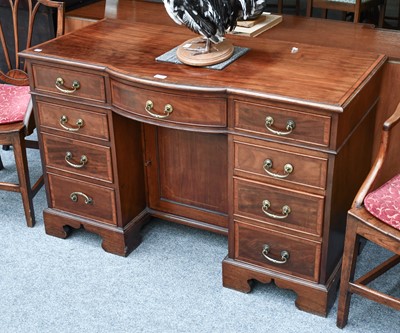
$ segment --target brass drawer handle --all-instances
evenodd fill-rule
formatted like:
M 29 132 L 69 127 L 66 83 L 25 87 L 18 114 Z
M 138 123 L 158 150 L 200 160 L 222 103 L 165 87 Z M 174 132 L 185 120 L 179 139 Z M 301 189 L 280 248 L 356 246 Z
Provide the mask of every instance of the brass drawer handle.
M 268 130 L 274 134 L 281 136 L 289 135 L 295 129 L 296 125 L 294 121 L 292 120 L 288 120 L 286 126 L 286 131 L 282 131 L 276 130 L 270 127 L 273 125 L 274 121 L 273 117 L 269 116 L 267 116 L 265 120 L 265 126 Z
M 156 118 L 159 119 L 164 119 L 168 117 L 173 111 L 173 106 L 170 104 L 166 104 L 164 107 L 164 115 L 154 114 L 156 113 L 151 112 L 154 106 L 153 102 L 151 100 L 147 100 L 146 103 L 145 107 L 145 111 L 151 115 L 151 116 Z
M 81 192 L 72 192 L 70 195 L 70 197 L 73 202 L 77 202 L 78 200 L 78 196 L 82 196 L 84 199 L 84 203 L 88 205 L 93 203 L 93 199 L 91 198 L 85 194 Z
M 78 127 L 71 127 L 64 125 L 68 123 L 68 118 L 66 115 L 62 115 L 60 118 L 59 122 L 61 127 L 66 130 L 70 131 L 74 131 L 75 132 L 80 130 L 80 128 L 84 126 L 84 122 L 83 119 L 78 119 L 76 122 L 76 126 Z
M 270 169 L 272 169 L 273 165 L 273 163 L 271 159 L 266 159 L 264 162 L 263 167 L 264 171 L 269 175 L 275 178 L 280 178 L 282 179 L 287 177 L 293 172 L 294 168 L 290 163 L 285 164 L 283 168 L 284 174 L 280 174 L 271 172 Z
M 71 152 L 66 152 L 65 159 L 65 160 L 67 163 L 69 165 L 75 168 L 80 168 L 84 167 L 84 166 L 88 161 L 86 155 L 82 155 L 80 159 L 80 164 L 76 164 L 71 162 L 73 155 Z
M 64 84 L 64 79 L 60 77 L 59 76 L 56 80 L 55 85 L 56 88 L 60 91 L 67 94 L 71 94 L 75 92 L 76 90 L 80 88 L 80 84 L 79 81 L 75 80 L 72 83 L 72 87 L 70 88 L 65 87 Z
M 290 213 L 291 213 L 291 209 L 288 205 L 284 205 L 282 208 L 282 214 L 284 215 L 278 215 L 268 212 L 269 207 L 270 209 L 271 204 L 269 200 L 265 199 L 262 203 L 262 211 L 268 216 L 275 219 L 282 219 L 287 218 Z
M 276 264 L 284 264 L 289 260 L 290 256 L 289 252 L 285 250 L 281 251 L 281 260 L 279 260 L 269 257 L 268 254 L 270 250 L 270 246 L 267 244 L 265 244 L 262 251 L 262 255 L 269 261 Z

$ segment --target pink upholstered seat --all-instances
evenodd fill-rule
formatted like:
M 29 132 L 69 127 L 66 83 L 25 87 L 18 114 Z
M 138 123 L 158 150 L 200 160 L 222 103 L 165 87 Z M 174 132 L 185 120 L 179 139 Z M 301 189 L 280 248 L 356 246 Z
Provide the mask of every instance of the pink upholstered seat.
M 373 215 L 380 220 L 390 225 L 395 228 L 400 230 L 400 174 L 398 174 L 383 185 L 374 191 L 368 194 L 364 200 L 364 205 L 367 210 Z
M 0 12 L 4 13 L 0 18 L 0 54 L 0 58 L 5 61 L 0 71 L 0 146 L 13 146 L 16 170 L 18 174 L 18 182 L 4 181 L 0 182 L 0 191 L 20 192 L 27 224 L 31 228 L 35 223 L 35 215 L 33 199 L 43 184 L 43 174 L 31 186 L 26 150 L 28 148 L 39 148 L 38 141 L 29 137 L 35 129 L 35 123 L 32 112 L 32 101 L 29 91 L 29 75 L 27 71 L 27 64 L 24 58 L 20 56 L 20 52 L 27 48 L 35 46 L 37 41 L 44 42 L 51 38 L 50 34 L 43 34 L 43 29 L 49 22 L 58 37 L 64 34 L 65 20 L 65 1 L 33 0 L 18 1 L 14 0 L 5 1 L 1 0 Z M 0 155 L 0 167 L 2 166 Z
M 0 84 L 0 124 L 11 123 L 21 121 L 24 119 L 26 112 L 30 103 L 30 99 L 29 86 L 16 86 L 10 85 Z

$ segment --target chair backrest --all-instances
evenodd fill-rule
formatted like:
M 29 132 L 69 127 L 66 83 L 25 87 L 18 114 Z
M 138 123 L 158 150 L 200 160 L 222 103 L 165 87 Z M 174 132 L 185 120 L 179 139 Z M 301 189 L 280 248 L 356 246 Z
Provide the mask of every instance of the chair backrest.
M 64 2 L 60 2 L 47 0 L 0 0 L 0 82 L 16 85 L 28 85 L 29 83 L 25 63 L 20 57 L 18 53 L 23 50 L 37 44 L 61 35 L 64 33 Z
M 384 122 L 381 134 L 379 150 L 372 166 L 371 170 L 355 198 L 353 203 L 353 207 L 358 207 L 362 206 L 365 196 L 369 193 L 375 190 L 396 175 L 400 173 L 400 165 L 399 161 L 400 151 L 400 145 L 398 144 L 400 141 L 400 103 L 399 103 L 394 113 Z

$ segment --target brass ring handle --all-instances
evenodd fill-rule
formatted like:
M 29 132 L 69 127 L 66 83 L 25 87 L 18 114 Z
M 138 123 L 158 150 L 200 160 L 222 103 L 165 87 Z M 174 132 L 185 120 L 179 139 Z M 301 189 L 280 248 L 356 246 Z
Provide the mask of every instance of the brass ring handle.
M 71 152 L 66 152 L 65 159 L 65 160 L 67 163 L 69 165 L 75 168 L 80 168 L 84 167 L 84 166 L 88 161 L 86 155 L 82 155 L 80 159 L 80 164 L 76 164 L 71 162 L 73 155 Z
M 80 129 L 80 128 L 84 126 L 84 122 L 83 119 L 77 119 L 76 124 L 77 127 L 71 127 L 64 125 L 68 123 L 68 118 L 66 115 L 62 115 L 60 118 L 59 123 L 62 128 L 69 131 L 79 131 Z
M 290 213 L 291 213 L 291 209 L 288 205 L 284 205 L 282 208 L 282 214 L 284 215 L 278 215 L 268 212 L 268 208 L 269 209 L 271 205 L 269 200 L 265 199 L 262 203 L 262 211 L 268 216 L 275 219 L 283 219 L 287 218 Z
M 82 196 L 84 199 L 84 203 L 88 205 L 93 203 L 93 199 L 91 198 L 85 194 L 81 192 L 72 192 L 70 195 L 70 197 L 73 202 L 77 202 L 78 200 L 78 196 Z
M 284 264 L 289 260 L 290 256 L 289 252 L 285 250 L 281 251 L 280 256 L 281 254 L 281 260 L 279 260 L 269 257 L 268 254 L 270 250 L 270 246 L 267 244 L 265 244 L 262 251 L 262 255 L 269 261 L 276 264 Z
M 284 174 L 280 174 L 272 172 L 269 170 L 273 168 L 273 163 L 271 159 L 266 159 L 264 162 L 263 167 L 264 171 L 269 175 L 275 178 L 279 178 L 282 179 L 287 177 L 293 172 L 294 168 L 290 163 L 285 164 L 283 168 Z
M 286 126 L 286 131 L 282 131 L 276 130 L 270 127 L 273 125 L 274 121 L 273 117 L 269 116 L 267 116 L 265 120 L 265 126 L 268 130 L 274 134 L 281 136 L 289 135 L 295 129 L 296 125 L 294 121 L 292 120 L 288 120 Z
M 75 80 L 72 83 L 72 87 L 70 88 L 65 87 L 64 84 L 64 79 L 60 77 L 59 76 L 56 80 L 55 85 L 56 88 L 60 91 L 67 94 L 71 94 L 75 92 L 76 90 L 80 88 L 80 84 L 79 81 Z
M 154 105 L 152 101 L 147 99 L 145 107 L 145 111 L 153 117 L 157 118 L 158 119 L 164 119 L 168 117 L 173 111 L 173 106 L 170 104 L 166 104 L 164 107 L 164 115 L 160 115 L 152 112 L 151 110 L 153 109 Z

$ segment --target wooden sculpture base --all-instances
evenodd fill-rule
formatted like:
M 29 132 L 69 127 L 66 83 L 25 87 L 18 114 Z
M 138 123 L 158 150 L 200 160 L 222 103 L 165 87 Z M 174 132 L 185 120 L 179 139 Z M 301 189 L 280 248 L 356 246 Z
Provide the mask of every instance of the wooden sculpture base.
M 189 40 L 185 42 L 179 46 L 176 52 L 177 57 L 182 63 L 193 66 L 205 66 L 217 64 L 222 62 L 228 59 L 232 56 L 234 50 L 234 46 L 229 41 L 225 40 L 219 44 L 215 44 L 211 43 L 210 52 L 206 53 L 200 53 L 202 48 L 204 48 L 205 44 L 205 39 L 197 37 Z

